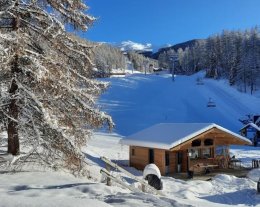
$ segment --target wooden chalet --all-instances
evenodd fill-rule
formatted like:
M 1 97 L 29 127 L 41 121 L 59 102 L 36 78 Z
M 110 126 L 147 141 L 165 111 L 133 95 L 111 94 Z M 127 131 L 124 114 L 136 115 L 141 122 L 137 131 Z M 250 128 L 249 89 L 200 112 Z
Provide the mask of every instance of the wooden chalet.
M 252 145 L 251 141 L 244 137 L 220 126 L 216 124 L 208 123 L 166 123 L 164 124 L 158 124 L 129 136 L 121 140 L 121 144 L 129 145 L 129 165 L 142 171 L 146 165 L 150 163 L 156 164 L 160 170 L 162 175 L 172 174 L 176 173 L 185 172 L 189 170 L 196 171 L 196 167 L 200 165 L 200 169 L 209 167 L 228 168 L 229 156 L 229 145 Z
M 253 123 L 250 123 L 246 124 L 241 130 L 240 128 L 240 133 L 241 135 L 246 137 L 250 140 L 251 140 L 254 145 L 255 146 L 256 146 L 260 145 L 260 126 L 257 125 L 259 125 L 260 125 L 260 123 L 257 124 Z

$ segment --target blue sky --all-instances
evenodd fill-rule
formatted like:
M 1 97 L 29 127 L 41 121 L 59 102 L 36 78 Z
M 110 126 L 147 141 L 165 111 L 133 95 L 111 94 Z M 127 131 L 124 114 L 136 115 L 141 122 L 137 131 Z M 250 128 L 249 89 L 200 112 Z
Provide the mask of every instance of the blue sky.
M 213 34 L 219 33 L 224 29 L 233 30 L 242 30 L 253 27 L 260 24 L 260 0 L 85 0 L 89 8 L 88 13 L 98 18 L 93 27 L 85 33 L 81 35 L 93 41 L 98 41 L 116 43 L 123 41 L 130 40 L 141 43 L 151 43 L 158 46 L 166 44 L 174 44 L 196 38 L 205 38 Z

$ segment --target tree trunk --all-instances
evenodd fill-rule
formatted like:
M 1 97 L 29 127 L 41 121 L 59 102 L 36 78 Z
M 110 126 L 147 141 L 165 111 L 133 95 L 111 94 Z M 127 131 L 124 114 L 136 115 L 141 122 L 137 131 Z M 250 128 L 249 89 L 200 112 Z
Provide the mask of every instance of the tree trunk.
M 9 92 L 11 98 L 11 102 L 9 106 L 9 116 L 12 117 L 8 119 L 7 133 L 8 135 L 8 153 L 13 154 L 11 155 L 16 155 L 20 154 L 20 146 L 18 132 L 18 124 L 16 120 L 18 120 L 19 108 L 18 110 L 16 95 L 18 87 L 15 78 L 18 75 L 19 71 L 19 62 L 18 64 L 19 57 L 18 52 L 17 50 L 11 67 L 11 71 L 13 78 Z M 13 30 L 17 32 L 18 32 L 19 26 L 19 17 L 14 18 L 13 26 Z M 18 0 L 15 5 L 18 6 Z
M 18 87 L 15 80 L 13 78 L 11 85 L 11 87 L 9 91 L 11 98 L 12 96 L 11 102 L 9 106 L 9 116 L 13 118 L 13 119 L 8 118 L 7 134 L 8 132 L 8 153 L 12 154 L 13 155 L 17 155 L 20 153 L 19 146 L 18 126 L 18 123 L 15 121 L 18 120 L 18 116 L 19 110 L 16 101 L 17 101 L 15 95 L 17 91 Z M 14 74 L 18 72 L 18 55 L 16 55 L 12 66 L 12 73 Z
M 8 136 L 8 153 L 12 154 L 13 155 L 18 155 L 20 152 L 20 148 L 18 132 L 18 124 L 17 122 L 10 119 L 8 121 L 8 130 L 7 128 Z M 16 100 L 12 100 L 10 105 L 9 108 L 9 112 L 12 117 L 12 118 L 16 119 L 18 116 L 18 108 L 16 104 Z

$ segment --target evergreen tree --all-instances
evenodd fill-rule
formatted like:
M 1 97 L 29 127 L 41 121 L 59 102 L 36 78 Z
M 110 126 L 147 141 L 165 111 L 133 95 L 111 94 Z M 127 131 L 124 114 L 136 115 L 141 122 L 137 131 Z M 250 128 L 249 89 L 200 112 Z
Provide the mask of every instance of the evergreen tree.
M 221 35 L 212 36 L 203 41 L 197 42 L 194 46 L 185 48 L 185 50 L 178 51 L 178 58 L 180 66 L 184 73 L 189 74 L 196 72 L 203 69 L 206 69 L 206 77 L 211 78 L 224 78 L 228 79 L 230 85 L 237 85 L 241 91 L 247 92 L 249 86 L 251 95 L 255 91 L 260 84 L 260 41 L 258 28 L 257 27 L 245 32 L 235 31 L 223 31 Z M 162 65 L 166 64 L 167 66 L 166 55 L 165 58 L 161 58 L 159 63 Z

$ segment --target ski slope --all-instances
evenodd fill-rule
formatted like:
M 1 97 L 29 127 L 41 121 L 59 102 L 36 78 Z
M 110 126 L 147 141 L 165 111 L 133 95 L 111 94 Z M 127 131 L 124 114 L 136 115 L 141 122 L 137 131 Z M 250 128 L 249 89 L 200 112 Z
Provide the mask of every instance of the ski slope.
M 106 79 L 111 85 L 107 92 L 100 97 L 99 103 L 105 111 L 111 115 L 116 125 L 115 132 L 123 136 L 127 136 L 140 130 L 158 123 L 181 122 L 187 122 L 192 123 L 196 122 L 205 123 L 215 123 L 235 132 L 242 128 L 242 124 L 238 120 L 248 114 L 260 114 L 260 98 L 247 94 L 241 93 L 234 88 L 232 88 L 223 80 L 218 81 L 210 79 L 203 79 L 204 85 L 197 85 L 197 78 L 205 77 L 203 73 L 198 73 L 191 76 L 176 76 L 173 82 L 171 75 L 167 74 L 155 75 L 157 74 L 134 74 L 121 78 L 112 78 Z M 216 103 L 216 107 L 206 107 L 210 98 Z

